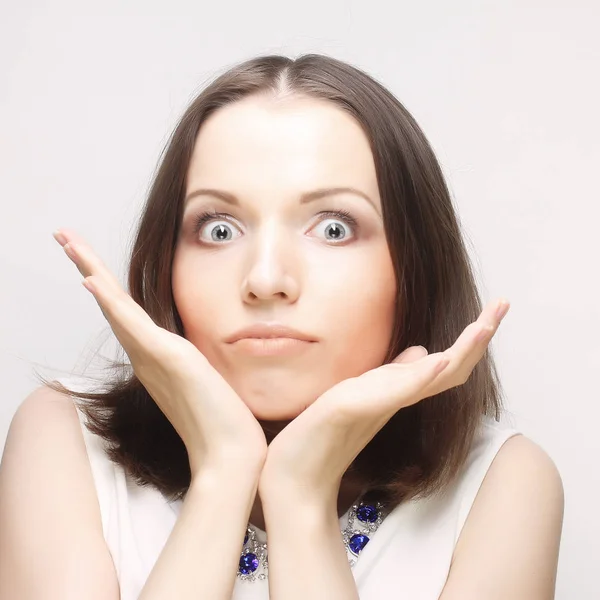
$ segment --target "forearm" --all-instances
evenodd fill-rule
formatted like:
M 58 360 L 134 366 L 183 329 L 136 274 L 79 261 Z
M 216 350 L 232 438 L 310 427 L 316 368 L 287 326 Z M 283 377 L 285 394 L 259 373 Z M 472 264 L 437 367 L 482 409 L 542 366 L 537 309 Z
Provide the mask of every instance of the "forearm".
M 271 600 L 350 600 L 359 598 L 340 529 L 336 501 L 311 503 L 294 498 L 280 491 L 272 493 L 269 498 L 261 498 L 267 531 L 269 592 Z
M 198 600 L 231 600 L 245 532 L 250 512 L 256 495 L 258 475 L 254 478 L 246 473 L 241 476 L 237 474 L 224 474 L 200 476 L 193 479 L 174 527 L 161 553 L 148 578 L 138 600 Z M 219 518 L 218 535 L 214 535 L 215 520 Z

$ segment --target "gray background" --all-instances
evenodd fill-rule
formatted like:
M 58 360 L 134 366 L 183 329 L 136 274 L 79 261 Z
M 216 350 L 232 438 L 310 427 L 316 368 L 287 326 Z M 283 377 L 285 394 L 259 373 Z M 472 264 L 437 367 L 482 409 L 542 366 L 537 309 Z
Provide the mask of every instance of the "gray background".
M 2 231 L 0 237 L 0 376 L 4 384 L 0 405 L 0 441 L 3 445 L 14 410 L 35 385 L 33 367 L 56 377 L 87 365 L 100 344 L 107 356 L 117 347 L 92 296 L 80 285 L 81 277 L 50 234 L 56 227 L 71 227 L 84 236 L 122 281 L 132 228 L 163 144 L 185 106 L 213 75 L 255 54 L 322 52 L 355 64 L 382 81 L 410 110 L 426 132 L 442 164 L 463 223 L 485 301 L 505 295 L 513 305 L 493 343 L 506 392 L 511 422 L 550 453 L 561 473 L 567 497 L 556 598 L 599 599 L 600 529 L 597 495 L 600 487 L 597 377 L 600 371 L 598 291 L 598 195 L 600 72 L 599 4 L 593 1 L 411 2 L 269 2 L 207 3 L 175 1 L 86 2 L 3 1 L 0 21 L 0 191 Z

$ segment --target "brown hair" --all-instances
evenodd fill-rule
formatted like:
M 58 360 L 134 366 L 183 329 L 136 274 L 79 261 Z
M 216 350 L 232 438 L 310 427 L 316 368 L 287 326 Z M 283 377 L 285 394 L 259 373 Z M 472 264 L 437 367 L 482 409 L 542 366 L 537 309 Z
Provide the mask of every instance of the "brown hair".
M 366 133 L 374 158 L 386 232 L 397 283 L 397 311 L 386 364 L 408 346 L 423 345 L 431 353 L 445 350 L 481 312 L 482 305 L 451 197 L 433 150 L 411 114 L 387 89 L 360 69 L 325 55 L 309 54 L 294 59 L 276 55 L 262 56 L 247 60 L 215 78 L 190 104 L 176 127 L 162 155 L 137 229 L 128 271 L 128 291 L 158 325 L 183 336 L 183 327 L 172 296 L 171 267 L 182 218 L 187 170 L 200 126 L 211 113 L 226 105 L 254 94 L 278 98 L 305 96 L 326 100 L 351 114 Z M 397 412 L 357 457 L 348 471 L 348 477 L 392 503 L 445 491 L 462 468 L 484 414 L 500 421 L 502 406 L 501 387 L 489 348 L 466 382 Z M 191 476 L 186 448 L 179 436 L 126 363 L 112 361 L 113 372 L 101 392 L 74 391 L 38 376 L 46 386 L 71 396 L 88 419 L 89 430 L 107 440 L 109 459 L 120 465 L 140 485 L 153 485 L 171 500 L 185 497 Z M 269 423 L 261 423 L 267 434 Z

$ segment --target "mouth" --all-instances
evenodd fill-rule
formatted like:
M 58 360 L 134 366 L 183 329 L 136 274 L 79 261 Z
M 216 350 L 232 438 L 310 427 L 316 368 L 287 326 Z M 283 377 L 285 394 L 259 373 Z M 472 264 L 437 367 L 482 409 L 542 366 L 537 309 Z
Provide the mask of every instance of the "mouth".
M 254 337 L 246 337 L 233 342 L 231 345 L 236 351 L 246 355 L 259 357 L 280 356 L 288 356 L 302 353 L 309 349 L 315 342 L 291 337 L 274 337 L 264 338 Z
M 302 332 L 282 323 L 272 322 L 258 322 L 244 328 L 229 336 L 225 341 L 232 343 L 244 339 L 252 338 L 253 339 L 265 339 L 288 338 L 313 342 L 318 340 L 315 337 L 309 334 Z

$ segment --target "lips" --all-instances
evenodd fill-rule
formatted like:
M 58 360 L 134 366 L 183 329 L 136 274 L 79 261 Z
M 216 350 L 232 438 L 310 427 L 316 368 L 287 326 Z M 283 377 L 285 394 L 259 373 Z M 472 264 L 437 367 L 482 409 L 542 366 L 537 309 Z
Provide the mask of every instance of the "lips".
M 269 357 L 289 357 L 302 354 L 313 347 L 313 343 L 295 338 L 278 337 L 276 338 L 241 338 L 231 345 L 231 349 L 243 356 L 264 358 Z
M 229 343 L 233 343 L 242 339 L 253 338 L 262 339 L 285 338 L 291 338 L 309 342 L 313 342 L 317 341 L 315 337 L 298 330 L 289 326 L 279 323 L 270 322 L 270 323 L 263 322 L 261 323 L 255 323 L 238 331 L 225 340 Z

